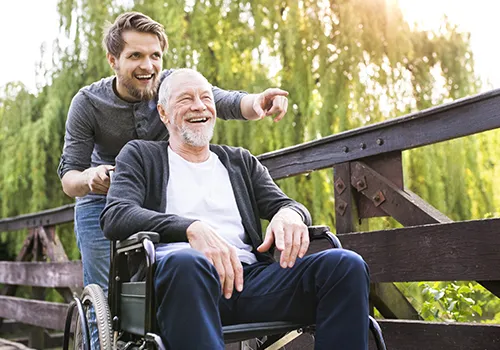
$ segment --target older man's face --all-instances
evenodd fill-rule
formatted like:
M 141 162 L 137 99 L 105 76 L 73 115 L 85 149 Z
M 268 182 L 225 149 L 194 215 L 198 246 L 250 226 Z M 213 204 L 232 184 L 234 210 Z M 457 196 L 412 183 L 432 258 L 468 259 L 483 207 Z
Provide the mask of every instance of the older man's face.
M 171 93 L 167 108 L 170 126 L 170 139 L 177 138 L 182 142 L 197 147 L 207 146 L 213 135 L 213 129 L 215 124 L 216 114 L 214 99 L 211 87 L 202 77 L 194 74 L 188 74 L 176 77 L 172 84 Z

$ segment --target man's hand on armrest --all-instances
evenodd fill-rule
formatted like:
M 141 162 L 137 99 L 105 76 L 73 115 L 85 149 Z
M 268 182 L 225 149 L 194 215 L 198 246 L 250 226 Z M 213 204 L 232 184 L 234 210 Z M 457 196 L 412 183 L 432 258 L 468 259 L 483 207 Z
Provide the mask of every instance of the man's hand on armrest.
M 236 248 L 228 243 L 208 225 L 200 221 L 194 221 L 188 228 L 186 232 L 188 240 L 192 248 L 199 251 L 204 254 L 207 258 L 215 267 L 219 275 L 224 296 L 228 299 L 232 296 L 234 286 L 240 293 L 243 289 L 243 269 L 236 252 Z
M 293 266 L 297 257 L 302 258 L 306 253 L 310 243 L 308 228 L 304 223 L 301 214 L 290 208 L 284 208 L 279 210 L 277 214 L 272 219 L 267 228 L 264 242 L 256 249 L 260 252 L 264 252 L 269 250 L 274 242 L 277 249 L 281 252 L 280 265 L 284 268 Z
M 83 171 L 71 170 L 66 173 L 61 180 L 64 192 L 71 197 L 81 197 L 86 195 L 90 192 L 98 194 L 107 194 L 110 184 L 109 171 L 114 169 L 114 166 L 110 165 L 99 165 L 101 166 L 89 168 Z

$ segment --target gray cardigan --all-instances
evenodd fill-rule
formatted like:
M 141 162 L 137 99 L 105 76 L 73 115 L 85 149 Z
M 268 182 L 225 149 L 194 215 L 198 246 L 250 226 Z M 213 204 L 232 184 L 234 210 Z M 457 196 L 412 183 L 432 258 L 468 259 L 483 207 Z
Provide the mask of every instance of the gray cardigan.
M 195 220 L 166 213 L 166 189 L 169 177 L 167 141 L 153 141 L 135 140 L 128 143 L 116 158 L 116 169 L 107 197 L 107 204 L 100 218 L 101 226 L 106 237 L 115 240 L 123 239 L 139 231 L 150 231 L 159 232 L 161 243 L 180 242 L 187 241 L 186 230 Z M 246 233 L 249 237 L 258 261 L 266 261 L 272 259 L 271 254 L 260 254 L 255 250 L 262 242 L 262 232 L 260 219 L 270 220 L 281 208 L 290 207 L 302 216 L 306 225 L 311 225 L 311 218 L 307 209 L 301 204 L 287 197 L 273 181 L 268 171 L 258 160 L 245 149 L 220 145 L 210 145 L 210 150 L 214 152 L 228 171 L 237 204 Z

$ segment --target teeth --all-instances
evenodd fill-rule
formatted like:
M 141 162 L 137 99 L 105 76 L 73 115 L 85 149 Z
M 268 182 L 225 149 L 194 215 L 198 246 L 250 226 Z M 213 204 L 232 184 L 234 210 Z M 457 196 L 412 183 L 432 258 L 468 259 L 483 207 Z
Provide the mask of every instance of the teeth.
M 136 77 L 139 79 L 148 79 L 152 78 L 152 74 L 148 75 L 137 75 Z
M 207 118 L 192 118 L 194 119 L 190 119 L 189 122 L 202 122 L 207 121 Z

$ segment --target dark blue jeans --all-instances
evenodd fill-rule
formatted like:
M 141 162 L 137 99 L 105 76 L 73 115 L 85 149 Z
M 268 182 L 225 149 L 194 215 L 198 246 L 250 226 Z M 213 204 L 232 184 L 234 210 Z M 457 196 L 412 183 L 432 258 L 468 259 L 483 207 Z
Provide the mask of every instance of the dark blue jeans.
M 244 288 L 241 293 L 235 292 L 229 301 L 222 297 L 219 277 L 213 265 L 200 253 L 192 249 L 186 249 L 168 255 L 158 263 L 155 279 L 155 288 L 157 307 L 157 318 L 163 341 L 168 350 L 188 349 L 192 350 L 203 349 L 220 350 L 224 349 L 221 325 L 240 323 L 270 321 L 289 321 L 316 324 L 315 350 L 330 349 L 334 346 L 336 350 L 368 350 L 368 332 L 369 324 L 368 311 L 369 277 L 367 265 L 359 255 L 351 251 L 340 249 L 331 249 L 299 259 L 293 268 L 285 269 L 281 268 L 278 263 L 260 263 L 244 266 Z

